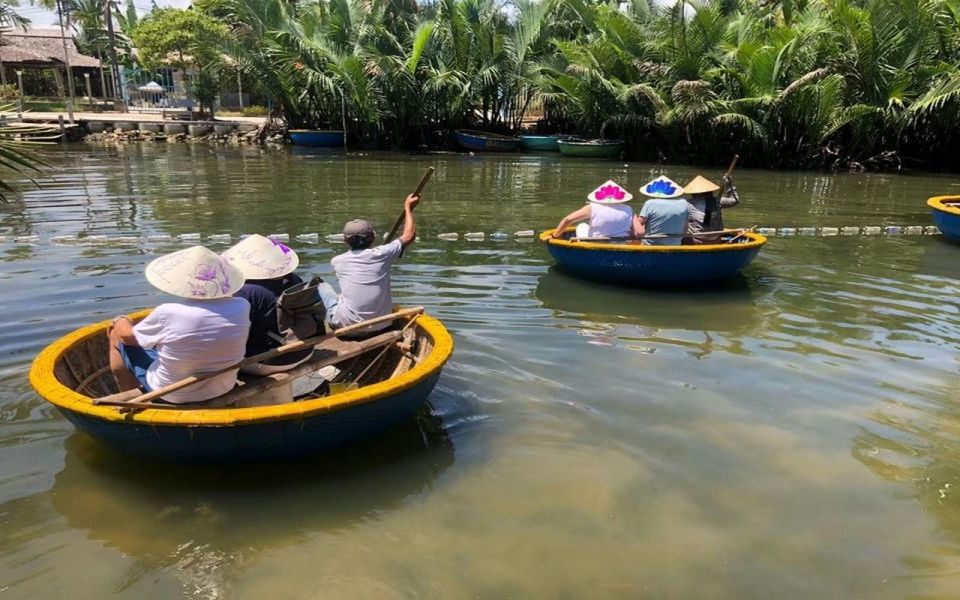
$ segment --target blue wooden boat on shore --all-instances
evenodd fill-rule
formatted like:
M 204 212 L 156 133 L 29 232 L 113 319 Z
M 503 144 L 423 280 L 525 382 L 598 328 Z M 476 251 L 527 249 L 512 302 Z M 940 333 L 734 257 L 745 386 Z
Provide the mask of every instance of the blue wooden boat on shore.
M 80 328 L 47 346 L 36 358 L 29 373 L 32 387 L 80 430 L 122 452 L 155 459 L 194 463 L 252 462 L 281 459 L 295 459 L 379 435 L 412 417 L 423 407 L 453 349 L 452 338 L 440 321 L 422 313 L 404 334 L 404 341 L 413 343 L 411 352 L 403 352 L 393 343 L 401 333 L 394 330 L 389 344 L 374 347 L 369 340 L 361 342 L 331 338 L 329 347 L 318 346 L 313 358 L 294 369 L 311 375 L 316 370 L 308 363 L 329 364 L 331 354 L 345 359 L 336 364 L 341 370 L 332 383 L 353 381 L 359 384 L 331 394 L 283 401 L 268 377 L 248 381 L 221 397 L 199 404 L 148 408 L 124 414 L 115 407 L 93 402 L 118 391 L 107 361 L 107 321 Z M 141 319 L 150 311 L 142 311 L 131 317 Z
M 960 195 L 942 196 L 930 198 L 927 203 L 931 208 L 934 222 L 946 238 L 952 241 L 960 242 Z
M 316 147 L 343 147 L 345 144 L 345 132 L 341 130 L 318 130 L 292 129 L 288 132 L 292 144 L 301 146 Z
M 544 231 L 540 236 L 560 269 L 570 274 L 590 279 L 641 286 L 690 286 L 729 278 L 742 270 L 755 258 L 767 240 L 762 235 L 747 231 L 723 234 L 719 243 L 690 245 L 645 245 L 635 241 L 626 242 L 606 241 L 579 241 L 571 239 L 575 231 L 571 227 L 560 240 L 552 238 L 553 230 Z
M 522 149 L 528 151 L 548 151 L 559 152 L 559 147 L 558 142 L 566 136 L 550 135 L 520 135 Z
M 455 131 L 455 137 L 458 144 L 467 150 L 485 152 L 514 152 L 519 148 L 521 140 L 517 137 L 472 130 L 459 129 Z

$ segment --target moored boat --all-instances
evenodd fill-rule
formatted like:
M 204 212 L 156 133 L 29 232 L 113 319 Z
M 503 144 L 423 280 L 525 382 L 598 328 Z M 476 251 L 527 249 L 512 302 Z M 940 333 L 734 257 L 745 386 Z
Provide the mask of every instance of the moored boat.
M 764 236 L 748 231 L 724 233 L 719 243 L 692 245 L 645 245 L 635 242 L 597 241 L 575 241 L 570 239 L 575 231 L 571 228 L 559 239 L 552 239 L 553 229 L 543 232 L 540 237 L 561 269 L 570 274 L 586 278 L 642 286 L 687 286 L 729 278 L 745 268 L 757 255 L 767 240 Z
M 523 150 L 532 151 L 559 151 L 558 141 L 562 139 L 566 139 L 562 136 L 554 135 L 520 135 L 521 145 Z
M 517 150 L 520 144 L 521 140 L 517 137 L 472 130 L 459 129 L 455 131 L 455 137 L 458 144 L 464 148 L 469 150 L 476 151 L 512 152 Z
M 617 140 L 601 139 L 589 140 L 573 138 L 564 139 L 558 140 L 558 148 L 562 155 L 574 157 L 597 158 L 618 158 L 622 155 L 625 145 L 623 141 Z
M 115 406 L 96 404 L 95 400 L 118 392 L 107 362 L 109 320 L 80 328 L 47 346 L 34 361 L 29 378 L 36 391 L 65 415 L 78 429 L 125 453 L 180 462 L 243 462 L 297 458 L 379 435 L 415 415 L 425 403 L 453 349 L 452 338 L 440 321 L 422 313 L 406 331 L 389 331 L 364 341 L 349 341 L 333 338 L 317 346 L 312 359 L 284 374 L 258 378 L 243 376 L 244 384 L 219 397 L 203 403 L 140 409 L 124 414 Z M 334 364 L 340 369 L 329 385 L 337 391 L 326 395 L 315 392 L 293 399 L 290 384 L 297 378 L 314 374 L 319 367 Z M 143 311 L 131 317 L 141 319 L 150 312 Z M 405 349 L 398 348 L 394 342 L 402 339 Z
M 345 132 L 341 130 L 322 130 L 290 129 L 289 136 L 292 144 L 301 146 L 318 147 L 343 147 L 345 144 Z
M 947 239 L 954 241 L 960 241 L 960 195 L 942 196 L 930 198 L 927 203 L 931 207 L 933 219 L 935 224 Z

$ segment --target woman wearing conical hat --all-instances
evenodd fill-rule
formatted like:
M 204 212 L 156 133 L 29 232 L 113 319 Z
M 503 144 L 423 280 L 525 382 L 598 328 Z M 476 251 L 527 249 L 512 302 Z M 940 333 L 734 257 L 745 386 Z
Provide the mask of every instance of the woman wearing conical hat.
M 721 190 L 720 186 L 703 177 L 698 175 L 685 186 L 683 192 L 687 195 L 690 206 L 689 228 L 692 234 L 713 231 L 722 231 L 724 227 L 722 213 L 722 209 L 736 206 L 739 202 L 733 187 L 732 180 L 728 176 L 724 177 L 725 188 L 723 196 L 717 194 Z
M 565 230 L 570 224 L 586 221 L 578 226 L 576 236 L 580 238 L 620 238 L 633 237 L 636 233 L 639 222 L 631 207 L 624 204 L 632 200 L 632 195 L 613 181 L 608 181 L 587 195 L 588 203 L 583 207 L 569 214 L 562 219 L 553 233 L 554 238 L 561 238 Z
M 647 245 L 680 245 L 687 231 L 688 211 L 689 205 L 681 198 L 683 191 L 679 185 L 665 176 L 661 176 L 649 182 L 641 188 L 641 193 L 649 198 L 644 204 L 639 215 L 640 228 L 637 235 L 643 237 L 643 243 Z
M 146 278 L 154 287 L 177 298 L 159 305 L 146 317 L 136 324 L 127 316 L 117 316 L 109 330 L 109 364 L 121 391 L 140 388 L 145 392 L 161 388 L 191 376 L 227 368 L 243 359 L 249 325 L 249 302 L 232 296 L 243 284 L 243 274 L 226 260 L 202 246 L 194 246 L 154 259 L 145 269 Z M 179 404 L 203 401 L 225 393 L 234 387 L 237 374 L 235 370 L 205 380 L 179 391 L 166 394 L 161 402 Z
M 287 331 L 281 332 L 281 324 L 284 320 L 281 310 L 280 299 L 284 292 L 295 286 L 303 286 L 303 280 L 293 272 L 300 265 L 297 253 L 281 242 L 253 233 L 223 252 L 221 256 L 241 271 L 245 279 L 243 286 L 234 294 L 250 303 L 250 333 L 247 340 L 245 356 L 249 357 L 272 350 L 291 340 L 286 339 Z M 288 370 L 309 359 L 312 354 L 312 349 L 283 354 L 265 362 L 246 366 L 241 370 L 245 373 L 263 376 Z M 323 322 L 323 315 L 318 320 Z

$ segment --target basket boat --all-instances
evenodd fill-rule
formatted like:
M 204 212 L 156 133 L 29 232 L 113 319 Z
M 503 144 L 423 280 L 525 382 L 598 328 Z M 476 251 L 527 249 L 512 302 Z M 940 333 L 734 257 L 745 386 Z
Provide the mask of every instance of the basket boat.
M 664 245 L 645 245 L 634 242 L 594 241 L 571 241 L 574 229 L 570 227 L 561 239 L 552 239 L 553 229 L 543 232 L 540 237 L 561 270 L 576 276 L 625 284 L 648 286 L 688 286 L 730 278 L 751 263 L 767 240 L 764 236 L 748 231 L 724 234 L 719 243 L 709 244 L 668 246 Z
M 932 209 L 932 216 L 935 224 L 947 239 L 960 242 L 960 195 L 942 196 L 930 198 L 927 203 Z
M 468 150 L 486 152 L 492 151 L 499 152 L 512 152 L 517 150 L 521 142 L 520 138 L 516 137 L 497 134 L 479 131 L 461 129 L 455 131 L 455 137 L 458 144 Z
M 108 365 L 107 321 L 82 327 L 53 342 L 36 357 L 30 372 L 30 383 L 41 396 L 56 407 L 77 428 L 120 451 L 149 458 L 198 463 L 241 462 L 299 458 L 379 435 L 412 417 L 423 407 L 453 349 L 452 337 L 440 321 L 423 313 L 404 335 L 412 350 L 405 352 L 392 343 L 402 335 L 396 329 L 364 341 L 348 341 L 332 338 L 318 345 L 311 360 L 284 374 L 258 378 L 243 376 L 246 382 L 224 395 L 206 402 L 163 409 L 149 408 L 123 414 L 116 407 L 96 404 L 92 401 L 118 392 Z M 336 364 L 341 371 L 331 383 L 356 381 L 357 387 L 339 393 L 296 400 L 277 393 L 285 381 L 309 374 L 326 364 Z M 147 316 L 148 310 L 131 315 L 135 320 Z

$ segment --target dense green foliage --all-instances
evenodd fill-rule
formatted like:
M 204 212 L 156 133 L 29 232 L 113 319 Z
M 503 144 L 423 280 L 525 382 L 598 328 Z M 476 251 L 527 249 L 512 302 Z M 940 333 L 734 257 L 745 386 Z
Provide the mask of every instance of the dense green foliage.
M 227 28 L 220 22 L 201 11 L 170 9 L 155 9 L 145 18 L 141 20 L 130 33 L 139 61 L 148 68 L 169 64 L 190 74 L 192 95 L 198 100 L 202 111 L 204 106 L 211 107 L 219 91 L 218 66 L 222 59 L 219 50 L 227 35 Z
M 395 0 L 197 0 L 192 11 L 217 20 L 231 31 L 218 45 L 220 69 L 238 70 L 292 127 L 349 127 L 351 141 L 368 145 L 410 147 L 448 140 L 450 129 L 468 127 L 510 132 L 535 124 L 539 131 L 626 138 L 635 157 L 717 163 L 736 151 L 758 164 L 773 166 L 890 168 L 906 164 L 956 169 L 960 161 L 960 0 L 694 0 L 667 6 L 646 0 L 623 3 L 592 0 L 437 0 L 431 3 Z M 155 37 L 183 35 L 181 31 L 142 32 L 151 15 L 135 30 L 134 38 L 145 58 Z

